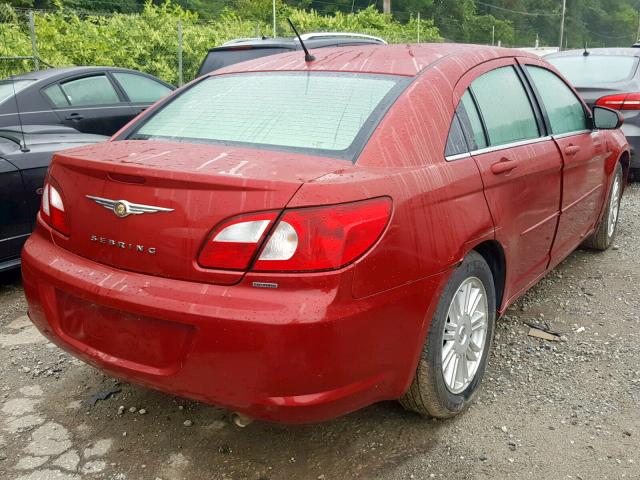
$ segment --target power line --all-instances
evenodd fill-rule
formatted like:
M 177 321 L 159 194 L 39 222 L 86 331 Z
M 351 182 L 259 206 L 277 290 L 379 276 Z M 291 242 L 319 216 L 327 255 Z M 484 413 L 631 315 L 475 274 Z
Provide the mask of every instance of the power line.
M 510 9 L 503 7 L 487 3 L 476 0 L 475 3 L 481 5 L 499 10 L 522 15 L 533 16 L 559 16 L 562 14 L 558 13 L 534 12 L 519 11 Z

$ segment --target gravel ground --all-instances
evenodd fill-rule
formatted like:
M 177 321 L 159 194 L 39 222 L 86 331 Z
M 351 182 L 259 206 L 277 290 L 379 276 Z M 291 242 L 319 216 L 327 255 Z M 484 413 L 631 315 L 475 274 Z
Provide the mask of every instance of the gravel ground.
M 118 382 L 77 361 L 43 339 L 29 323 L 18 272 L 0 275 L 0 478 L 27 480 L 76 480 L 94 478 L 119 480 L 230 479 L 419 479 L 430 478 L 457 479 L 511 478 L 522 479 L 640 479 L 640 291 L 640 185 L 626 190 L 616 245 L 604 254 L 578 250 L 507 312 L 498 325 L 494 350 L 478 402 L 464 415 L 445 421 L 426 420 L 404 411 L 394 402 L 381 403 L 321 425 L 291 427 L 255 422 L 243 429 L 234 426 L 227 411 Z M 552 342 L 530 337 L 525 322 L 545 324 L 562 335 L 562 341 Z M 96 393 L 111 390 L 120 391 L 90 407 L 86 403 Z

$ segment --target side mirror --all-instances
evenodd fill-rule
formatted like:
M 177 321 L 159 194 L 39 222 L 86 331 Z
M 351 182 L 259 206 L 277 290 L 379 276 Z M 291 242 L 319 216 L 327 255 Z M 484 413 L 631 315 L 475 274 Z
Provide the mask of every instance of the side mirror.
M 600 129 L 611 130 L 620 128 L 625 120 L 620 113 L 605 107 L 595 106 L 593 109 L 593 124 L 596 129 Z

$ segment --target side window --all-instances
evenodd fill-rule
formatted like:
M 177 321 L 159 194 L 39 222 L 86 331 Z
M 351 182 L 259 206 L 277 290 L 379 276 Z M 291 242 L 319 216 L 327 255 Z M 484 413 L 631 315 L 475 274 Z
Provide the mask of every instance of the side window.
M 147 77 L 141 75 L 119 72 L 113 72 L 112 74 L 123 89 L 132 102 L 154 103 L 161 98 L 171 92 L 171 89 L 156 81 Z
M 454 114 L 449 133 L 445 150 L 445 156 L 451 156 L 469 152 L 457 114 Z
M 584 130 L 588 128 L 586 116 L 582 104 L 568 86 L 557 75 L 550 71 L 543 68 L 527 65 L 526 68 L 534 83 L 547 113 L 553 134 L 559 134 Z
M 86 77 L 66 82 L 60 85 L 63 91 L 67 97 L 71 106 L 89 106 L 111 104 L 118 104 L 120 100 L 110 80 L 104 75 L 95 75 L 97 76 Z
M 470 145 L 470 149 L 473 150 L 481 149 L 487 147 L 487 142 L 483 128 L 481 119 L 474 101 L 468 89 L 463 96 L 458 107 L 457 113 L 468 135 L 467 139 Z
M 62 108 L 70 106 L 66 97 L 58 84 L 54 84 L 42 90 L 42 92 L 56 108 Z
M 483 148 L 487 146 L 487 144 L 481 120 L 474 102 L 468 90 L 467 90 L 460 101 L 456 110 L 450 129 L 445 150 L 445 156 L 449 156 L 456 155 Z
M 507 66 L 490 71 L 476 79 L 470 87 L 477 102 L 486 126 L 490 145 L 499 145 L 539 137 L 539 132 L 534 112 L 527 94 L 516 72 L 512 66 Z

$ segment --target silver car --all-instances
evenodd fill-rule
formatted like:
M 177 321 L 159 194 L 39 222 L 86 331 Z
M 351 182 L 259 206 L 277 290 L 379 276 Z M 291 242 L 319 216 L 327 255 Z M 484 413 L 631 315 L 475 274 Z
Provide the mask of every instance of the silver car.
M 596 48 L 584 50 L 569 50 L 548 55 L 544 58 L 557 68 L 575 87 L 589 106 L 599 105 L 620 111 L 625 119 L 622 129 L 626 136 L 631 147 L 632 154 L 631 165 L 633 176 L 636 180 L 640 180 L 640 70 L 638 66 L 640 59 L 640 48 Z

